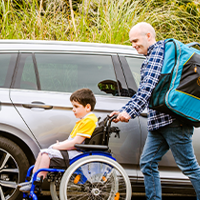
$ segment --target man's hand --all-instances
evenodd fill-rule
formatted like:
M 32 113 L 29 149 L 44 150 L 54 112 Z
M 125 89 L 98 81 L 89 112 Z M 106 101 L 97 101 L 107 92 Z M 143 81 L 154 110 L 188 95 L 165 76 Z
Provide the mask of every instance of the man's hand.
M 125 123 L 129 122 L 129 119 L 131 119 L 130 115 L 125 111 L 121 112 L 121 113 L 117 111 L 114 111 L 109 115 L 110 117 L 114 115 L 118 115 L 119 116 L 115 119 L 113 119 L 113 123 L 114 122 L 116 123 L 120 121 L 123 122 L 127 122 Z
M 112 117 L 114 115 L 119 115 L 121 113 L 118 111 L 114 111 L 108 116 Z M 112 120 L 113 122 L 117 123 L 121 120 L 118 119 L 118 117 Z

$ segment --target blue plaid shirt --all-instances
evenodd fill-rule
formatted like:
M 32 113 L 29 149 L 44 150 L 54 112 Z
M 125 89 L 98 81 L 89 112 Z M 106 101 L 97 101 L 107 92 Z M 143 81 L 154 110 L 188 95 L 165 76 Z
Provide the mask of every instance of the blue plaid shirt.
M 163 63 L 164 55 L 164 41 L 162 40 L 150 46 L 148 49 L 147 55 L 141 67 L 141 76 L 140 85 L 137 92 L 130 100 L 120 111 L 125 111 L 133 118 L 140 115 L 141 112 L 146 108 L 149 103 L 149 100 L 153 90 L 158 82 L 160 75 Z M 148 108 L 148 130 L 153 131 L 172 123 L 173 119 L 170 115 L 153 110 Z

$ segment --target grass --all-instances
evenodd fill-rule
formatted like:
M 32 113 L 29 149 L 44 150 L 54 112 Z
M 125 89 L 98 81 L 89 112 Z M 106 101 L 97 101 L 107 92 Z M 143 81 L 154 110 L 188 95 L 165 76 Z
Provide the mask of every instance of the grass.
M 200 42 L 200 27 L 199 23 L 200 19 L 200 13 L 198 9 L 199 0 L 195 2 L 184 4 L 178 1 L 140 0 L 82 0 L 82 3 L 74 5 L 75 11 L 70 11 L 70 0 L 25 0 L 21 1 L 13 0 L 0 0 L 0 7 L 1 19 L 0 23 L 1 39 L 24 39 L 47 40 L 79 41 L 86 42 L 92 42 L 118 44 L 129 45 L 128 33 L 131 27 L 138 22 L 145 21 L 153 25 L 157 34 L 157 40 L 168 38 L 175 38 L 185 43 L 195 41 Z

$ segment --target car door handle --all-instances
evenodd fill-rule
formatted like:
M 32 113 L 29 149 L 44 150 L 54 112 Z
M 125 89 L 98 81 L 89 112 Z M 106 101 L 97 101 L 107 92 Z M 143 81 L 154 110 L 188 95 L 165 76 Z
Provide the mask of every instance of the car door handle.
M 148 117 L 147 113 L 140 113 L 140 116 L 147 118 Z
M 32 108 L 41 108 L 47 110 L 51 109 L 54 107 L 50 105 L 46 105 L 42 102 L 38 102 L 34 101 L 36 102 L 31 102 L 31 104 L 23 104 L 21 105 L 25 108 L 31 109 Z
M 144 111 L 140 113 L 140 116 L 147 118 L 148 116 L 148 110 L 146 108 L 143 110 Z
M 140 113 L 140 116 L 147 118 L 148 116 L 148 111 L 146 107 L 143 111 L 143 112 Z

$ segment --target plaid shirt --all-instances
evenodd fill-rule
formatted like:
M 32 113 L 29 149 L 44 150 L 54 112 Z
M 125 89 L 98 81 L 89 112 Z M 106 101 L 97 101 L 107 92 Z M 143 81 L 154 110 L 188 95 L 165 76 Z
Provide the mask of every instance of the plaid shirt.
M 133 118 L 140 115 L 141 112 L 146 108 L 149 103 L 149 100 L 153 90 L 158 82 L 160 75 L 162 67 L 164 56 L 164 41 L 160 41 L 148 47 L 148 50 L 146 58 L 143 63 L 141 67 L 141 76 L 140 85 L 137 92 L 130 100 L 120 111 L 125 111 Z M 148 109 L 148 130 L 153 131 L 172 123 L 173 121 L 172 117 L 170 115 L 163 113 L 150 109 Z

